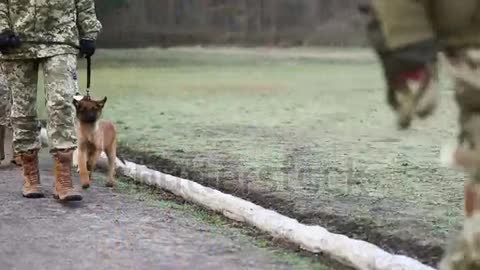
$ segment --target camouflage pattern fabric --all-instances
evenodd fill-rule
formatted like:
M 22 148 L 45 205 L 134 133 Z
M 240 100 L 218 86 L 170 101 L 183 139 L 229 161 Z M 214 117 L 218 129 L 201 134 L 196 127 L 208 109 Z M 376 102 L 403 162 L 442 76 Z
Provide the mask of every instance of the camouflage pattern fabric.
M 446 58 L 446 66 L 448 67 L 455 82 L 455 97 L 459 110 L 459 126 L 458 143 L 459 147 L 464 147 L 473 151 L 478 156 L 480 156 L 480 56 L 478 50 L 459 50 L 452 55 Z M 466 170 L 469 178 L 465 186 L 466 189 L 465 198 L 467 216 L 465 220 L 463 229 L 450 243 L 442 260 L 439 265 L 439 270 L 473 270 L 480 269 L 480 201 L 478 201 L 480 192 L 480 167 L 470 169 Z M 470 196 L 474 194 L 471 206 L 467 207 L 467 196 Z M 471 207 L 473 208 L 473 216 L 469 216 L 468 212 Z M 479 167 L 480 164 L 474 163 Z
M 75 46 L 79 46 L 79 39 L 86 39 L 95 40 L 102 27 L 96 16 L 94 0 L 0 0 L 0 32 L 10 29 L 19 35 L 22 41 L 45 42 L 60 42 L 72 45 L 35 44 L 24 42 L 20 48 L 13 50 L 7 54 L 0 56 L 1 59 L 27 59 L 44 58 L 64 54 L 77 54 L 78 52 Z
M 455 238 L 451 240 L 446 250 L 446 253 L 438 265 L 438 270 L 476 270 L 480 269 L 480 215 L 477 214 L 472 217 L 466 219 L 462 232 L 458 234 Z
M 416 1 L 408 0 L 372 0 L 372 5 L 383 29 L 387 44 L 390 49 L 396 49 L 427 40 L 434 39 L 449 47 L 463 47 L 476 46 L 480 45 L 480 0 L 420 0 Z
M 447 63 L 449 68 L 455 81 L 455 97 L 459 110 L 459 125 L 460 129 L 458 137 L 458 145 L 472 150 L 480 156 L 480 58 L 479 51 L 473 50 L 462 50 L 447 58 Z M 472 173 L 471 177 L 473 181 L 480 183 L 480 164 L 478 164 L 479 168 L 476 168 Z
M 9 126 L 10 124 L 10 116 L 11 100 L 10 91 L 7 84 L 7 79 L 4 70 L 0 63 L 0 126 Z
M 74 125 L 74 107 L 72 103 L 73 98 L 78 88 L 76 77 L 77 60 L 76 55 L 66 54 L 39 60 L 5 61 L 9 85 L 11 89 L 13 102 L 11 119 L 14 130 L 14 147 L 16 153 L 21 153 L 41 148 L 41 144 L 38 138 L 36 103 L 38 75 L 39 67 L 43 67 L 45 86 L 48 121 L 47 122 L 47 130 L 50 142 L 51 151 L 70 149 L 76 148 L 76 137 Z

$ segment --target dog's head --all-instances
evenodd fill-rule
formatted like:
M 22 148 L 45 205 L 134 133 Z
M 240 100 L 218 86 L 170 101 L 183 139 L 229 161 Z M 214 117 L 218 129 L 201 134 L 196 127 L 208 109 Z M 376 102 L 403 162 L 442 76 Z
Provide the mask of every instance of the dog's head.
M 101 100 L 94 100 L 89 97 L 84 97 L 80 98 L 76 98 L 72 101 L 76 109 L 76 116 L 79 121 L 85 123 L 94 123 L 99 120 L 102 114 L 102 111 L 107 100 L 107 97 Z

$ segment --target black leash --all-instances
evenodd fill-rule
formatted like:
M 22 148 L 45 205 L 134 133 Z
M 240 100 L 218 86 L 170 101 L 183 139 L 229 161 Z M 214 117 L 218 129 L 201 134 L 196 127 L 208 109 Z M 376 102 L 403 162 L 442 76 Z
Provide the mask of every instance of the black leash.
M 90 94 L 91 80 L 91 58 L 89 55 L 87 58 L 87 85 L 86 94 L 87 98 L 90 98 Z

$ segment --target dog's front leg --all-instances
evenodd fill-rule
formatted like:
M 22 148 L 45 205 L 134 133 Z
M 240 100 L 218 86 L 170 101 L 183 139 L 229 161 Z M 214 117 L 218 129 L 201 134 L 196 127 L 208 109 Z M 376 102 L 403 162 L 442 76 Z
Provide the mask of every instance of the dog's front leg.
M 85 148 L 85 147 L 80 146 L 78 152 L 78 162 L 80 178 L 83 190 L 84 189 L 90 188 L 91 180 L 89 176 L 89 172 L 87 168 L 87 152 Z
M 89 176 L 91 182 L 92 180 L 92 174 L 96 167 L 97 163 L 98 160 L 102 152 L 103 151 L 96 150 L 92 153 L 90 153 L 88 154 L 87 167 L 88 172 L 89 170 Z
M 116 163 L 116 142 L 114 142 L 110 148 L 105 151 L 108 159 L 108 177 L 106 185 L 108 187 L 114 187 L 116 183 L 115 177 Z

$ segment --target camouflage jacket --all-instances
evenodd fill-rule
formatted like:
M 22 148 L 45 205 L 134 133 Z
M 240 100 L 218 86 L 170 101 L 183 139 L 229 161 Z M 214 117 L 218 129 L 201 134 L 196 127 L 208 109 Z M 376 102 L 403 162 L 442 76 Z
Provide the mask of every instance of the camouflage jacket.
M 480 47 L 480 0 L 418 0 L 414 1 L 410 0 L 371 0 L 371 2 L 380 22 L 388 47 L 394 49 L 406 46 L 427 40 L 435 40 L 450 47 Z
M 18 34 L 23 43 L 21 47 L 1 56 L 0 59 L 31 59 L 49 57 L 62 54 L 74 54 L 78 53 L 77 47 L 80 39 L 88 39 L 95 40 L 102 27 L 96 16 L 94 0 L 0 0 L 0 32 L 9 29 Z M 34 44 L 39 42 L 51 43 L 49 44 Z M 54 43 L 64 43 L 69 45 L 59 45 Z

